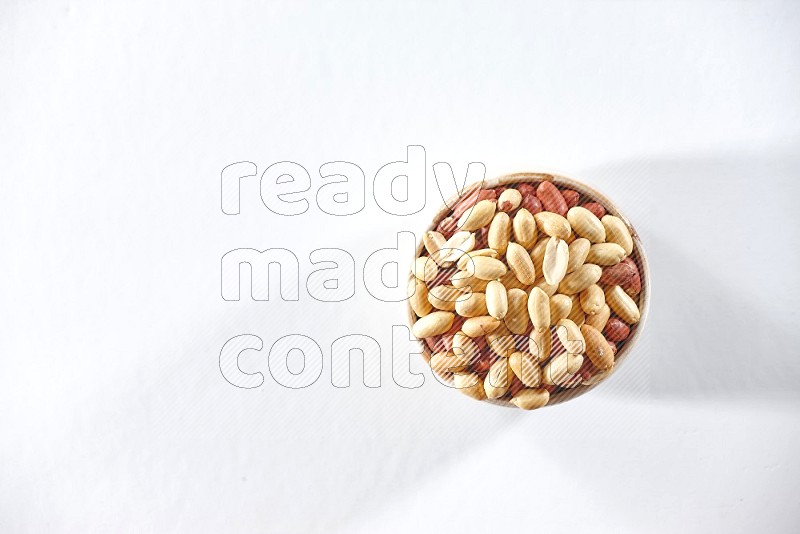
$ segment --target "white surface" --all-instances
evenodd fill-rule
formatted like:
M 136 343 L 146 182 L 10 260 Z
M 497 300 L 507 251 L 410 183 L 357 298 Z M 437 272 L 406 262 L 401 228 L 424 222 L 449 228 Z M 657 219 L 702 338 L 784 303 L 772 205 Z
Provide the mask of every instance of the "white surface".
M 112 3 L 14 2 L 0 7 L 0 157 L 2 161 L 0 356 L 0 532 L 368 532 L 529 530 L 556 532 L 796 532 L 800 526 L 798 303 L 797 177 L 800 172 L 800 5 L 792 2 L 728 3 L 560 2 L 544 5 L 304 3 Z M 425 145 L 429 164 L 445 160 L 461 175 L 470 161 L 482 161 L 490 174 L 550 167 L 583 178 L 615 200 L 643 233 L 653 272 L 652 312 L 642 344 L 608 385 L 567 404 L 532 414 L 474 404 L 428 380 L 421 390 L 403 390 L 391 380 L 391 324 L 404 324 L 404 306 L 376 302 L 359 281 L 348 305 L 317 303 L 301 288 L 299 302 L 224 302 L 219 295 L 219 259 L 237 247 L 287 247 L 298 253 L 304 280 L 311 249 L 336 246 L 353 252 L 358 270 L 371 251 L 393 245 L 395 231 L 421 231 L 440 204 L 430 182 L 425 212 L 404 218 L 379 214 L 368 192 L 365 212 L 337 220 L 315 209 L 292 219 L 271 215 L 259 200 L 257 180 L 244 188 L 241 216 L 224 216 L 219 209 L 219 173 L 230 162 L 252 160 L 260 171 L 282 159 L 302 163 L 313 177 L 324 161 L 355 161 L 371 179 L 381 165 L 403 158 L 407 144 Z M 331 341 L 350 332 L 372 335 L 383 347 L 383 388 L 366 389 L 354 369 L 351 389 L 333 388 L 327 358 L 321 381 L 302 391 L 279 388 L 270 377 L 261 389 L 237 390 L 220 376 L 218 354 L 225 340 L 242 333 L 258 334 L 267 346 L 289 332 L 313 336 L 329 359 Z M 265 355 L 241 359 L 245 370 L 267 372 Z

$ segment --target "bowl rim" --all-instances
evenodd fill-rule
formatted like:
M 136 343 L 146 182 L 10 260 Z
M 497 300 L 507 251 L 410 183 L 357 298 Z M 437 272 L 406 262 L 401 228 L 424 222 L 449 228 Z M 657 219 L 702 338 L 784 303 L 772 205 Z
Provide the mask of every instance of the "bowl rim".
M 544 408 L 556 405 L 585 394 L 606 381 L 615 373 L 639 340 L 648 315 L 651 289 L 651 277 L 646 253 L 639 234 L 630 221 L 609 198 L 584 182 L 566 175 L 550 172 L 535 172 L 531 171 L 506 174 L 470 184 L 464 187 L 461 193 L 451 196 L 434 216 L 430 226 L 424 232 L 435 230 L 441 220 L 445 218 L 458 200 L 465 197 L 477 189 L 492 189 L 499 186 L 522 183 L 549 181 L 555 185 L 572 189 L 602 204 L 607 213 L 619 217 L 625 224 L 632 236 L 636 258 L 640 273 L 642 289 L 638 296 L 637 304 L 640 311 L 640 319 L 630 337 L 616 355 L 613 370 L 604 378 L 595 384 L 567 389 L 552 395 Z M 423 339 L 416 339 L 422 349 L 421 353 L 429 367 L 432 352 Z M 507 400 L 485 398 L 482 402 L 508 407 L 517 408 Z M 406 298 L 409 324 L 413 325 L 417 318 L 409 302 Z M 424 248 L 422 235 L 416 246 L 414 260 L 419 258 Z M 452 377 L 438 375 L 437 380 L 452 384 Z M 408 282 L 415 277 L 410 273 Z

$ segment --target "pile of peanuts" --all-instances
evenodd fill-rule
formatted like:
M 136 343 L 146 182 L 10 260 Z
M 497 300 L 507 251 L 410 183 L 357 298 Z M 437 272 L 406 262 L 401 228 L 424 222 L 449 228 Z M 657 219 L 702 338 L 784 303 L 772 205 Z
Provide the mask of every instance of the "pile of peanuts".
M 449 380 L 463 393 L 478 400 L 501 399 L 527 410 L 546 406 L 552 394 L 569 389 L 594 385 L 608 376 L 614 368 L 616 352 L 626 342 L 641 317 L 637 302 L 642 286 L 639 269 L 634 258 L 634 241 L 624 221 L 607 213 L 605 207 L 571 189 L 560 189 L 547 179 L 538 183 L 519 183 L 487 189 L 475 189 L 459 201 L 437 227 L 423 235 L 424 253 L 414 261 L 408 289 L 409 305 L 415 314 L 412 334 L 426 343 L 432 354 L 429 364 L 438 375 Z

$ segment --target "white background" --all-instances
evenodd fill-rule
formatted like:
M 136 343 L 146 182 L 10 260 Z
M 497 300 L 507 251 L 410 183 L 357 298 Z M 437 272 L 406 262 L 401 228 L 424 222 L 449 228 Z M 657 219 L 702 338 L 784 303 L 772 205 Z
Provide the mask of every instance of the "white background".
M 796 532 L 800 526 L 798 271 L 797 183 L 800 172 L 800 4 L 794 2 L 561 2 L 529 4 L 449 3 L 54 2 L 10 0 L 0 6 L 0 206 L 0 532 L 512 532 Z M 528 414 L 476 403 L 428 380 L 420 390 L 401 389 L 391 379 L 391 325 L 405 323 L 405 306 L 376 302 L 358 282 L 355 297 L 344 304 L 319 304 L 301 287 L 299 302 L 224 302 L 220 297 L 220 257 L 231 249 L 289 247 L 300 257 L 302 280 L 310 272 L 309 251 L 332 246 L 352 251 L 359 271 L 369 252 L 393 245 L 397 230 L 422 231 L 441 203 L 431 182 L 426 210 L 409 218 L 384 215 L 371 200 L 369 180 L 383 164 L 403 158 L 408 144 L 425 145 L 429 164 L 447 160 L 462 177 L 469 161 L 483 161 L 490 176 L 517 170 L 556 169 L 583 179 L 615 200 L 642 234 L 652 269 L 653 299 L 645 337 L 608 384 L 568 404 Z M 241 159 L 255 162 L 260 174 L 274 161 L 293 160 L 309 169 L 316 191 L 320 164 L 338 159 L 358 163 L 368 176 L 367 208 L 353 217 L 334 219 L 314 207 L 297 218 L 277 217 L 260 203 L 257 180 L 244 182 L 240 216 L 220 212 L 220 170 Z M 266 384 L 255 390 L 236 389 L 221 377 L 218 359 L 224 341 L 243 332 L 260 336 L 267 348 L 281 335 L 303 332 L 321 344 L 326 360 L 321 381 L 302 391 L 279 388 L 268 374 L 265 351 L 241 357 L 243 370 L 265 372 Z M 371 335 L 383 345 L 383 388 L 367 390 L 354 367 L 352 388 L 339 390 L 330 385 L 330 342 L 351 332 Z

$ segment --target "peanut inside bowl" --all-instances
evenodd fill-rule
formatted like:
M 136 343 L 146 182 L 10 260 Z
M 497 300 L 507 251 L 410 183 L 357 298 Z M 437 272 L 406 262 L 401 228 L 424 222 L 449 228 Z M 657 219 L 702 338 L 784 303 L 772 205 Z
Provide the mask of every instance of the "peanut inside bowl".
M 611 376 L 631 350 L 639 336 L 647 312 L 649 295 L 649 273 L 640 240 L 630 223 L 606 197 L 578 181 L 552 174 L 518 173 L 472 185 L 441 209 L 419 243 L 408 286 L 411 332 L 421 341 L 424 357 L 439 377 L 473 399 L 529 410 L 555 404 L 583 394 Z

